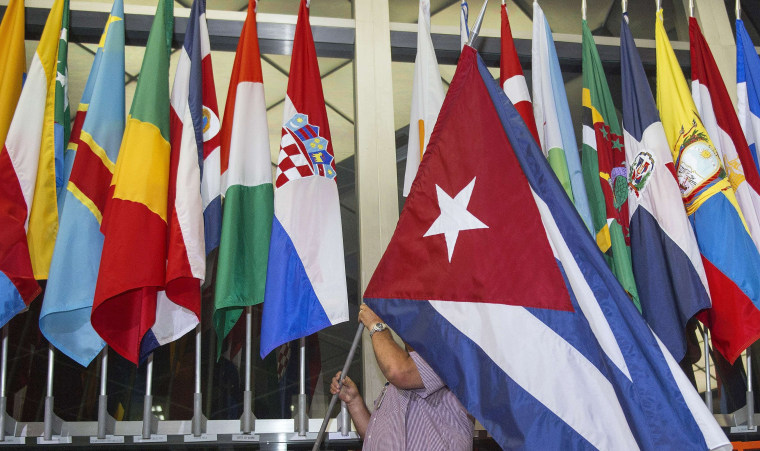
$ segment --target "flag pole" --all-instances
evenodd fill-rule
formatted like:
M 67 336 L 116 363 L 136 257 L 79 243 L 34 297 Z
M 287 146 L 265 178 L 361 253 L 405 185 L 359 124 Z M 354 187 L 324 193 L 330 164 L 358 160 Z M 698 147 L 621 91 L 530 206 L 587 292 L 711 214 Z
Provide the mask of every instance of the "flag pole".
M 245 434 L 250 434 L 253 430 L 253 422 L 255 418 L 252 414 L 252 398 L 251 381 L 252 367 L 251 363 L 252 351 L 252 306 L 247 306 L 245 312 L 246 329 L 245 350 L 245 382 L 243 398 L 243 412 L 241 420 L 241 431 Z
M 706 384 L 705 387 L 705 402 L 710 413 L 714 412 L 713 411 L 713 403 L 711 389 L 710 364 L 709 347 L 709 331 L 706 327 L 703 332 L 705 371 Z
M 689 0 L 689 13 L 690 17 L 694 17 L 694 0 Z
M 621 0 L 621 5 L 622 13 L 625 14 L 627 13 L 627 0 Z
M 752 383 L 752 364 L 751 351 L 748 347 L 746 351 L 747 377 L 747 390 L 746 395 L 747 417 L 747 426 L 748 430 L 754 430 L 756 426 L 754 422 L 754 399 Z
M 196 327 L 195 340 L 195 386 L 193 402 L 193 410 L 192 431 L 193 437 L 201 437 L 203 430 L 202 396 L 201 391 L 201 341 L 202 337 L 201 332 L 201 325 L 199 321 Z
M 361 339 L 364 328 L 364 324 L 360 322 L 346 360 L 342 369 L 339 384 L 342 385 L 343 381 L 346 376 L 356 350 Z M 332 411 L 338 398 L 338 394 L 336 392 L 332 397 L 326 412 L 318 434 L 312 449 L 312 451 L 318 450 L 321 444 Z
M 107 378 L 108 356 L 108 346 L 106 345 L 101 352 L 100 359 L 101 366 L 100 381 L 100 392 L 98 404 L 98 417 L 97 438 L 101 440 L 105 440 L 108 433 L 113 433 L 114 419 L 110 417 L 107 411 Z
M 299 436 L 305 436 L 308 429 L 308 418 L 306 410 L 307 399 L 306 390 L 306 344 L 305 337 L 301 337 L 299 340 L 299 391 L 296 424 L 296 430 Z
M 656 11 L 658 12 L 662 9 L 661 4 L 661 0 L 657 0 L 656 3 L 656 7 L 657 7 Z
M 736 0 L 735 3 L 735 11 L 736 19 L 739 20 L 741 15 L 741 9 L 740 0 Z
M 48 363 L 47 380 L 46 395 L 44 407 L 43 440 L 48 441 L 53 440 L 53 434 L 61 434 L 61 420 L 53 413 L 54 405 L 53 387 L 54 371 L 54 364 L 55 352 L 52 344 L 48 343 Z
M 479 33 L 481 27 L 487 5 L 489 0 L 485 0 L 482 6 L 477 19 L 470 33 L 470 38 L 466 44 L 472 47 Z
M 153 352 L 147 357 L 146 376 L 146 389 L 144 398 L 143 415 L 142 438 L 146 440 L 151 438 L 153 422 L 152 405 L 152 382 L 153 360 Z
M 0 442 L 4 442 L 6 439 L 6 427 L 16 422 L 8 416 L 6 408 L 7 407 L 6 388 L 8 353 L 8 328 L 7 324 L 2 327 L 2 341 L 1 345 L 2 351 L 2 356 L 0 359 Z
M 582 20 L 587 20 L 587 2 L 586 0 L 582 0 Z

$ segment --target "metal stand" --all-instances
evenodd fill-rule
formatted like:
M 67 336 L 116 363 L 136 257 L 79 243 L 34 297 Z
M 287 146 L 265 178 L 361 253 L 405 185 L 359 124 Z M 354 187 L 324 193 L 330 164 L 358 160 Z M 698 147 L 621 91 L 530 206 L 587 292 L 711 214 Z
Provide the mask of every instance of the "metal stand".
M 747 381 L 746 404 L 745 406 L 739 409 L 732 414 L 734 424 L 730 430 L 733 433 L 738 433 L 757 432 L 757 424 L 754 417 L 754 401 L 752 385 L 752 361 L 750 348 L 746 350 L 747 368 Z
M 338 429 L 342 436 L 347 437 L 351 430 L 351 419 L 350 415 L 348 411 L 347 404 L 343 401 L 341 401 L 341 409 L 339 414 L 336 420 L 338 424 Z
M 252 411 L 252 391 L 251 386 L 252 364 L 252 307 L 248 306 L 245 311 L 246 330 L 245 347 L 245 366 L 244 370 L 245 376 L 245 383 L 243 397 L 243 412 L 241 418 L 241 424 L 240 429 L 243 434 L 251 434 L 254 429 L 254 422 L 256 419 Z
M 295 429 L 299 436 L 304 437 L 308 431 L 308 415 L 306 411 L 307 400 L 306 389 L 306 350 L 305 337 L 301 337 L 299 341 L 299 390 Z
M 8 352 L 8 327 L 7 325 L 2 328 L 2 340 L 1 344 L 2 352 L 2 357 L 0 357 L 0 442 L 7 443 L 24 444 L 24 437 L 15 437 L 16 422 L 7 412 L 7 399 L 6 395 Z
M 200 322 L 196 327 L 195 336 L 196 334 L 195 351 L 195 387 L 193 403 L 193 417 L 191 421 L 192 425 L 192 435 L 184 435 L 184 442 L 216 441 L 218 435 L 214 434 L 206 434 L 205 431 L 207 422 L 207 418 L 203 415 L 202 408 L 201 377 L 201 341 L 202 335 Z
M 354 355 L 362 336 L 364 326 L 361 322 L 358 327 L 348 355 L 341 372 L 340 384 L 342 385 L 343 380 L 346 376 Z M 323 439 L 331 413 L 338 398 L 338 394 L 336 392 L 332 397 L 326 412 L 318 434 L 312 449 L 312 451 L 318 450 Z M 341 415 L 344 415 L 340 422 L 340 429 L 341 435 L 346 436 L 350 430 L 350 420 L 345 419 L 349 417 L 347 409 L 343 413 L 343 408 L 345 407 L 345 403 L 341 403 L 342 409 Z M 348 427 L 343 427 L 346 421 L 348 422 Z
M 43 436 L 37 439 L 38 444 L 71 443 L 71 437 L 64 437 L 62 433 L 63 425 L 63 421 L 55 415 L 53 410 L 54 406 L 53 386 L 54 370 L 54 360 L 55 356 L 53 346 L 48 343 L 48 361 L 47 384 L 47 394 L 45 399 L 44 412 L 44 431 Z
M 146 378 L 146 393 L 144 397 L 142 431 L 142 435 L 133 437 L 134 443 L 147 442 L 167 442 L 167 435 L 157 435 L 158 425 L 158 419 L 152 414 L 152 382 L 153 360 L 153 353 L 147 357 Z
M 705 383 L 706 381 L 705 390 L 705 402 L 708 410 L 712 415 L 713 411 L 713 403 L 711 387 L 710 366 L 709 343 L 709 332 L 707 328 L 705 328 L 703 334 L 704 355 L 705 363 Z
M 97 433 L 97 437 L 90 437 L 90 443 L 124 443 L 124 436 L 116 437 L 114 435 L 116 420 L 108 414 L 107 407 L 107 377 L 108 355 L 108 346 L 105 346 L 100 355 L 100 362 L 101 366 L 100 377 L 100 393 L 98 403 L 98 410 Z

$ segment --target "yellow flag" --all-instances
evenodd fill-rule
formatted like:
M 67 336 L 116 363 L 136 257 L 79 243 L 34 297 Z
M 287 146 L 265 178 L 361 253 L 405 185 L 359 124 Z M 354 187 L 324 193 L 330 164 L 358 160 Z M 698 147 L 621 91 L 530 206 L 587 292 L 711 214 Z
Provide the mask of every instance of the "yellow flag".
M 662 10 L 657 12 L 656 25 L 657 98 L 657 105 L 672 155 L 679 185 L 687 214 L 692 215 L 707 199 L 722 191 L 741 216 L 733 190 L 728 180 L 719 155 L 710 139 L 698 113 L 686 81 L 664 28 Z

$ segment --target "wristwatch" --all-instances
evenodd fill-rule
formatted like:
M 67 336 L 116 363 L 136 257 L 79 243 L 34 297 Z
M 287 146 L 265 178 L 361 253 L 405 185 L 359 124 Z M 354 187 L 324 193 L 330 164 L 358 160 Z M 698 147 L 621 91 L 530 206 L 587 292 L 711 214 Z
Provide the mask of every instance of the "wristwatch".
M 382 331 L 388 329 L 388 325 L 387 324 L 382 322 L 378 322 L 369 330 L 369 334 L 371 338 L 372 337 L 374 333 Z

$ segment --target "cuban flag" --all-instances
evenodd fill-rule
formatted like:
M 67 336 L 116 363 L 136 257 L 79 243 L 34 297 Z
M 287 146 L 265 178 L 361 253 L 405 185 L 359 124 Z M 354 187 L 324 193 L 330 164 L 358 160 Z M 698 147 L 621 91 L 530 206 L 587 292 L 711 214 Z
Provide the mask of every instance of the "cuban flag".
M 737 107 L 740 124 L 745 134 L 756 168 L 760 167 L 758 163 L 757 144 L 760 139 L 760 59 L 741 19 L 736 19 L 737 70 Z
M 622 19 L 621 29 L 621 66 L 624 139 L 629 182 L 628 197 L 630 221 L 629 228 L 633 269 L 644 318 L 676 359 L 680 361 L 686 353 L 685 328 L 687 321 L 699 311 L 711 306 L 707 279 L 694 232 L 684 210 L 670 150 L 648 81 L 626 19 Z
M 504 449 L 730 449 L 729 441 L 666 348 L 646 324 L 606 264 L 590 234 L 519 115 L 473 49 L 466 46 L 460 60 L 415 185 L 406 202 L 393 237 L 364 294 L 365 301 L 429 363 L 461 401 Z
M 309 335 L 329 326 L 349 320 L 341 223 L 334 156 L 314 44 L 309 21 L 309 8 L 306 0 L 301 0 L 296 30 L 284 111 L 282 135 L 275 179 L 274 210 L 262 321 L 260 353 L 263 358 L 281 344 Z
M 756 247 L 760 248 L 760 177 L 733 105 L 709 47 L 695 18 L 691 17 L 689 21 L 691 66 L 692 74 L 692 95 L 701 119 L 718 152 L 722 158 L 729 182 L 733 188 L 746 225 Z

